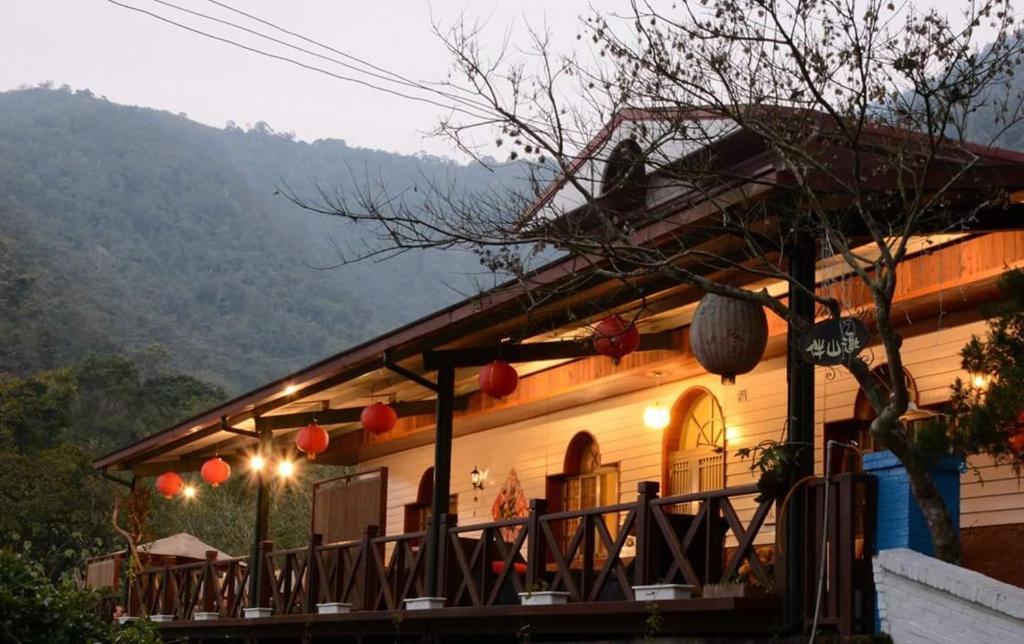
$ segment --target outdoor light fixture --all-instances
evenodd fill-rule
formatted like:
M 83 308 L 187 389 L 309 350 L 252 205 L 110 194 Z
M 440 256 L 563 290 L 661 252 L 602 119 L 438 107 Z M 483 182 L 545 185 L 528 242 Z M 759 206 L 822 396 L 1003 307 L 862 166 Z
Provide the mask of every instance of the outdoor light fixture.
M 983 390 L 987 389 L 989 382 L 989 378 L 986 374 L 980 373 L 971 373 L 971 383 L 974 388 L 978 389 Z
M 288 460 L 280 460 L 277 465 L 277 474 L 282 478 L 287 478 L 293 475 L 295 470 L 294 463 Z
M 196 486 L 188 484 L 183 487 L 182 492 L 183 496 L 187 499 L 191 499 L 195 497 L 197 493 Z
M 263 457 L 257 454 L 257 455 L 252 456 L 249 462 L 249 466 L 252 471 L 258 472 L 262 470 L 265 464 L 265 461 Z
M 472 488 L 475 490 L 483 490 L 484 488 L 483 475 L 475 465 L 470 474 Z
M 290 384 L 285 387 L 283 391 L 283 394 L 287 396 L 292 394 L 296 392 L 297 390 L 297 386 L 293 384 Z
M 659 402 L 657 402 L 646 407 L 643 413 L 643 421 L 646 427 L 653 430 L 661 430 L 668 426 L 671 419 L 671 415 L 669 410 Z

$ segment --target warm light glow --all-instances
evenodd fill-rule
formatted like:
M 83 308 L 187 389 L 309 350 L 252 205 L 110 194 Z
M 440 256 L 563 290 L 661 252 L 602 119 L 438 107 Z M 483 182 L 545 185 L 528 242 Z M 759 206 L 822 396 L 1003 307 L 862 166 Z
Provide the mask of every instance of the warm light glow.
M 283 478 L 287 478 L 293 475 L 295 468 L 294 463 L 287 460 L 283 460 L 278 463 L 277 468 L 277 475 Z
M 249 466 L 252 471 L 261 471 L 265 464 L 263 457 L 259 455 L 255 455 L 250 459 Z
M 737 440 L 741 437 L 741 433 L 738 427 L 727 425 L 725 431 L 725 437 L 727 442 L 731 442 Z
M 186 499 L 191 499 L 195 497 L 197 492 L 195 486 L 189 484 L 184 486 L 182 491 L 183 495 Z
M 655 403 L 646 407 L 643 414 L 643 421 L 646 426 L 653 430 L 660 430 L 665 428 L 671 420 L 670 411 L 665 407 L 659 403 Z
M 286 386 L 283 392 L 286 396 L 294 393 L 298 390 L 296 385 L 289 385 L 287 386 Z
M 981 390 L 987 389 L 989 383 L 989 379 L 987 375 L 979 373 L 971 374 L 971 382 L 973 387 Z

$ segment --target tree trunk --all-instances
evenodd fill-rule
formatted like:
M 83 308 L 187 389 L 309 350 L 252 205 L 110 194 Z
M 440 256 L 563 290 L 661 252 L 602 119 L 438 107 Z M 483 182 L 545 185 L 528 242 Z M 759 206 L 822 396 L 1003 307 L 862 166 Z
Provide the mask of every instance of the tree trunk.
M 960 565 L 962 556 L 959 535 L 955 528 L 949 511 L 933 479 L 925 466 L 914 459 L 902 460 L 907 470 L 913 495 L 922 512 L 931 535 L 935 556 L 940 559 L 949 563 Z

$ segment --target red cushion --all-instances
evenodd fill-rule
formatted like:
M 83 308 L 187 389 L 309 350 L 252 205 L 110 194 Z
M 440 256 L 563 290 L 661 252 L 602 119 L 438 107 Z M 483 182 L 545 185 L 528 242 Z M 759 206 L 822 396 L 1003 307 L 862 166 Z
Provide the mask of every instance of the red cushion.
M 492 561 L 491 565 L 492 571 L 499 576 L 505 569 L 505 565 L 503 561 Z M 514 572 L 521 575 L 525 575 L 527 571 L 527 567 L 525 563 L 519 562 L 513 562 L 513 568 Z

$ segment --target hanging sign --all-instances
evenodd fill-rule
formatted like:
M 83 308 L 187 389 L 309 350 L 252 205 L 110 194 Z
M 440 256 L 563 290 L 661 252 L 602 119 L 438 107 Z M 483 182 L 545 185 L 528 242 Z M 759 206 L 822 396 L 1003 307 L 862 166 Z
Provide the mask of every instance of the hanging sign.
M 825 320 L 816 324 L 804 334 L 800 342 L 800 353 L 807 362 L 820 366 L 834 366 L 848 364 L 868 344 L 870 337 L 867 327 L 861 320 L 851 317 Z

